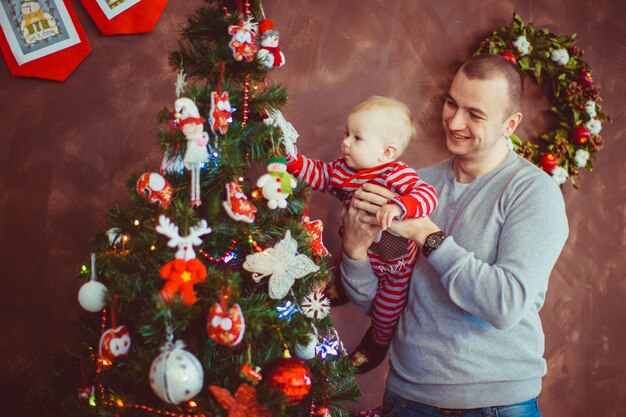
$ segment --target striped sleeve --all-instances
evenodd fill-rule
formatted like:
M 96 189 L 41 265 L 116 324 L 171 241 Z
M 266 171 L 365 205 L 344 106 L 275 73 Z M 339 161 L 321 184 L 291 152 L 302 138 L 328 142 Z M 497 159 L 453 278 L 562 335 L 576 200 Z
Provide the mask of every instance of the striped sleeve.
M 328 192 L 330 181 L 334 168 L 334 163 L 328 163 L 317 160 L 309 159 L 298 153 L 295 157 L 288 157 L 287 171 L 294 176 L 308 185 L 315 190 L 324 192 Z
M 434 187 L 420 179 L 415 171 L 406 165 L 390 174 L 387 178 L 387 183 L 390 190 L 400 194 L 388 202 L 397 204 L 401 208 L 403 212 L 400 220 L 411 218 L 418 218 L 427 216 L 433 212 L 437 205 L 438 197 Z

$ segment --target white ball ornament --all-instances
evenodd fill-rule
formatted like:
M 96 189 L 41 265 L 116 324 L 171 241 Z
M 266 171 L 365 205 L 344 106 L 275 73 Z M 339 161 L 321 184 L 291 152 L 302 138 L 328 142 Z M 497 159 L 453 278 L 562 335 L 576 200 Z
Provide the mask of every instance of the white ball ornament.
M 107 290 L 106 286 L 100 282 L 96 281 L 95 254 L 91 254 L 91 276 L 90 281 L 82 285 L 78 293 L 78 300 L 81 307 L 90 312 L 97 312 L 102 310 L 105 305 L 105 297 Z
M 89 281 L 81 286 L 78 295 L 78 300 L 81 306 L 86 310 L 90 312 L 97 312 L 102 310 L 105 305 L 105 296 L 107 289 L 105 285 L 97 281 Z
M 192 354 L 184 349 L 184 343 L 180 340 L 175 343 L 167 342 L 161 349 L 162 353 L 152 362 L 150 370 L 150 384 L 153 391 L 160 399 L 167 403 L 176 404 L 189 400 L 195 396 L 201 391 L 203 384 L 203 370 L 201 365 L 197 358 Z
M 318 343 L 318 338 L 317 334 L 311 333 L 308 336 L 309 340 L 307 344 L 304 345 L 300 344 L 295 344 L 294 349 L 295 355 L 299 358 L 305 360 L 313 359 L 316 355 L 316 347 Z

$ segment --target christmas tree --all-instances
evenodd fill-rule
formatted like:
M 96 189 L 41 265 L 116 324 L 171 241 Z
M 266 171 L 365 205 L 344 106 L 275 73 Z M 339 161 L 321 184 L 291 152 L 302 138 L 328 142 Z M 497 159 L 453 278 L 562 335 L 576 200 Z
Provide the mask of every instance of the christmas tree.
M 108 212 L 110 228 L 94 237 L 92 261 L 83 267 L 79 302 L 87 311 L 82 319 L 84 349 L 58 359 L 49 396 L 63 398 L 43 414 L 121 416 L 144 415 L 192 416 L 347 415 L 345 404 L 359 394 L 352 365 L 334 328 L 323 288 L 333 276 L 321 238 L 321 222 L 309 221 L 305 211 L 309 192 L 285 172 L 284 148 L 292 146 L 297 134 L 279 111 L 288 101 L 285 88 L 268 82 L 268 74 L 285 63 L 271 19 L 266 19 L 260 1 L 208 1 L 189 18 L 178 47 L 168 58 L 178 75 L 175 98 L 158 116 L 162 127 L 159 140 L 164 156 L 162 166 L 128 179 L 129 201 Z

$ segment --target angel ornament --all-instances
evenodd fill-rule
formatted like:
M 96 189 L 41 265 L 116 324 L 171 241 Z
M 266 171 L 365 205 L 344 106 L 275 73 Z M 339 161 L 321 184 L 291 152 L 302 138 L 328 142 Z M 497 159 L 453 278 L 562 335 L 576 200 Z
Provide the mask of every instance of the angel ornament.
M 183 160 L 185 168 L 191 171 L 191 199 L 192 205 L 198 206 L 201 204 L 200 191 L 200 165 L 209 162 L 209 156 L 207 148 L 209 138 L 208 134 L 204 130 L 204 126 L 205 118 L 201 117 L 197 107 L 191 99 L 183 97 L 175 100 L 175 116 L 179 121 L 178 126 L 185 136 L 187 140 L 187 148 Z
M 301 254 L 297 254 L 298 245 L 296 240 L 292 238 L 290 230 L 287 230 L 284 238 L 277 243 L 272 248 L 268 248 L 261 252 L 248 255 L 243 265 L 244 269 L 253 273 L 252 278 L 259 283 L 261 279 L 269 276 L 269 296 L 273 299 L 281 299 L 285 297 L 297 279 L 302 278 L 311 273 L 317 272 L 319 268 L 312 260 L 305 255 Z

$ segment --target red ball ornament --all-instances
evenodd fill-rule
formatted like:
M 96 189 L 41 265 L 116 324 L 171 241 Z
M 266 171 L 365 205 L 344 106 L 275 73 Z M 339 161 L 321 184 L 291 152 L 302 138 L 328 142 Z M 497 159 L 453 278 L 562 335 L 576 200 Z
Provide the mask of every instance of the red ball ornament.
M 580 76 L 580 80 L 581 84 L 585 87 L 591 87 L 594 83 L 593 77 L 590 71 L 588 71 L 584 68 L 582 68 Z
M 589 142 L 591 136 L 589 130 L 584 126 L 577 126 L 577 127 L 573 129 L 573 136 L 575 143 L 580 144 L 578 145 L 583 145 Z
M 504 51 L 498 54 L 508 60 L 515 65 L 517 64 L 517 61 L 515 56 L 513 53 Z
M 544 171 L 548 173 L 551 173 L 557 165 L 558 164 L 558 160 L 554 154 L 547 152 L 549 153 L 545 153 L 540 157 L 539 162 L 539 164 Z
M 303 399 L 310 391 L 312 384 L 311 374 L 304 361 L 296 358 L 281 358 L 275 363 L 266 379 L 270 385 L 278 389 L 286 398 L 285 402 L 289 405 L 294 405 Z

